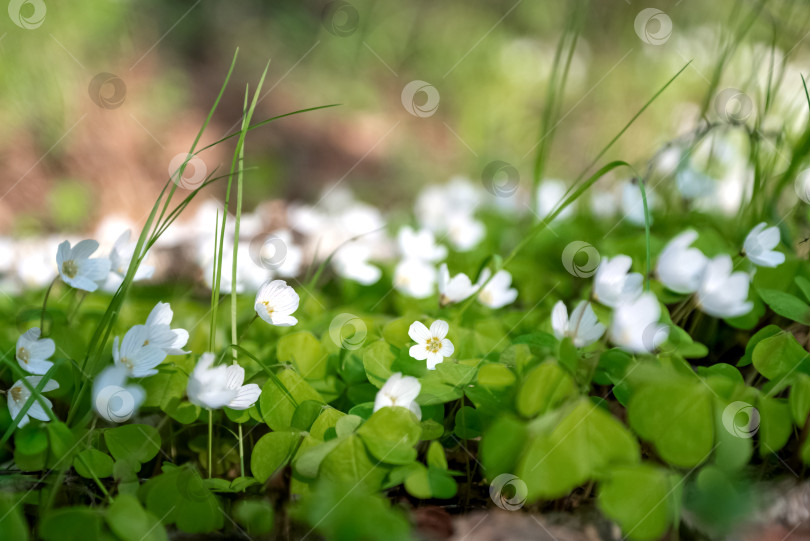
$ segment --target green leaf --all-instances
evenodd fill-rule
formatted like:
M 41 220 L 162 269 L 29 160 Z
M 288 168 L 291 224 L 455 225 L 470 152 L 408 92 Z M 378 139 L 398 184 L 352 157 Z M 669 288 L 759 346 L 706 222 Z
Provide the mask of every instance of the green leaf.
M 789 403 L 793 420 L 797 427 L 803 428 L 810 413 L 810 376 L 802 373 L 799 373 L 794 381 L 789 394 Z
M 787 442 L 792 432 L 792 426 L 790 410 L 787 400 L 761 396 L 758 402 L 759 422 L 759 431 L 760 455 L 764 456 L 779 451 Z
M 569 398 L 578 394 L 575 383 L 571 376 L 554 361 L 547 361 L 534 368 L 527 374 L 520 387 L 516 401 L 517 412 L 526 417 L 533 417 L 539 414 L 543 414 L 555 408 Z
M 275 431 L 282 431 L 292 427 L 292 419 L 298 405 L 308 400 L 312 400 L 323 404 L 323 400 L 319 393 L 313 389 L 311 385 L 295 371 L 291 369 L 284 369 L 278 373 L 277 378 L 269 378 L 263 387 L 259 402 L 259 409 L 266 424 Z
M 179 529 L 189 534 L 210 532 L 222 528 L 224 521 L 222 508 L 216 497 L 210 492 L 197 472 L 188 466 L 173 468 L 149 480 L 142 488 L 147 509 L 154 515 L 160 517 L 164 524 L 176 524 Z
M 99 479 L 112 476 L 113 472 L 113 460 L 109 455 L 93 448 L 88 448 L 78 453 L 74 459 L 73 465 L 77 473 L 84 478 L 92 479 L 94 475 Z
M 110 429 L 104 432 L 105 441 L 112 456 L 118 460 L 143 463 L 147 462 L 156 456 L 160 449 L 161 438 L 157 430 L 152 426 L 140 424 L 129 424 Z
M 320 414 L 323 407 L 322 402 L 311 400 L 307 400 L 299 404 L 295 411 L 291 420 L 292 427 L 298 430 L 305 431 L 309 430 L 316 419 Z
M 335 427 L 335 426 L 339 419 L 346 415 L 344 413 L 330 406 L 324 406 L 321 411 L 318 417 L 312 425 L 309 431 L 312 436 L 319 439 L 325 439 L 324 436 L 327 429 Z
M 23 514 L 23 507 L 20 503 L 22 500 L 21 496 L 0 494 L 0 530 L 8 539 L 16 541 L 29 541 L 29 533 L 27 524 Z
M 795 281 L 797 285 L 807 300 L 810 301 L 810 281 L 805 278 L 801 276 L 796 276 Z
M 810 306 L 797 297 L 783 291 L 771 289 L 757 289 L 757 292 L 762 300 L 777 314 L 805 325 L 810 325 Z
M 376 412 L 357 430 L 357 434 L 365 444 L 370 454 L 381 462 L 400 465 L 409 463 L 416 459 L 416 453 L 414 447 L 419 440 L 421 429 L 417 418 L 410 410 L 400 407 L 384 407 Z
M 358 415 L 348 414 L 350 415 L 345 415 L 338 419 L 335 425 L 336 433 L 338 437 L 347 436 L 355 432 L 359 426 L 363 423 L 364 419 Z
M 391 367 L 396 359 L 396 356 L 391 347 L 385 340 L 378 340 L 363 348 L 363 363 L 369 382 L 380 388 L 388 380 L 392 373 Z
M 251 499 L 247 500 L 241 500 L 233 506 L 233 514 L 234 520 L 244 528 L 250 536 L 260 536 L 268 533 L 272 530 L 274 521 L 274 509 L 269 501 L 261 499 Z
M 808 355 L 807 351 L 798 343 L 792 334 L 784 331 L 760 341 L 754 348 L 752 356 L 754 366 L 762 375 L 770 380 L 779 380 L 792 373 L 805 359 Z
M 463 406 L 456 412 L 454 426 L 454 432 L 458 438 L 465 439 L 474 439 L 481 436 L 482 428 L 483 424 L 480 413 L 476 409 L 469 406 Z
M 745 426 L 734 424 L 736 419 L 732 417 L 734 410 L 728 408 L 746 407 L 747 403 L 738 402 L 730 403 L 715 398 L 714 402 L 715 406 L 714 411 L 715 436 L 716 440 L 713 462 L 718 468 L 728 472 L 737 472 L 748 465 L 753 454 L 753 443 L 748 425 L 747 412 L 745 415 Z M 751 412 L 752 407 L 746 411 Z
M 516 380 L 516 375 L 507 367 L 503 365 L 495 363 L 490 363 L 484 365 L 479 369 L 477 379 L 478 384 L 489 387 L 501 388 L 511 386 Z
M 428 466 L 435 467 L 433 468 L 444 470 L 448 469 L 448 465 L 443 446 L 437 441 L 432 441 L 428 448 L 427 457 L 427 462 Z
M 606 475 L 611 467 L 620 464 L 633 464 L 639 461 L 640 450 L 637 441 L 627 428 L 602 408 L 583 397 L 575 404 L 569 407 L 560 421 L 547 427 L 531 441 L 518 466 L 516 475 L 526 483 L 528 490 L 527 497 L 531 502 L 540 499 L 553 499 L 566 495 L 573 489 L 588 480 Z M 559 415 L 555 412 L 548 417 L 555 420 Z
M 675 380 L 673 381 L 649 381 L 635 392 L 631 398 L 628 407 L 628 416 L 629 424 L 640 437 L 651 442 L 662 459 L 675 466 L 687 468 L 695 466 L 708 458 L 714 444 L 714 422 L 711 391 L 699 381 Z
M 44 541 L 95 541 L 100 539 L 101 533 L 101 516 L 92 510 L 86 507 L 72 506 L 74 507 L 65 507 L 52 511 L 43 517 L 39 526 L 39 534 Z
M 443 499 L 448 499 L 454 497 L 457 492 L 457 485 L 455 481 L 447 472 L 430 467 L 426 467 L 417 463 L 415 468 L 405 478 L 404 485 L 408 493 L 417 498 L 424 499 L 436 498 Z
M 354 433 L 344 438 L 336 440 L 337 444 L 333 450 L 327 454 L 320 465 L 319 474 L 326 480 L 332 483 L 353 486 L 363 491 L 377 491 L 381 486 L 386 474 L 386 469 L 376 466 L 381 463 L 371 457 L 360 437 Z M 390 410 L 394 408 L 383 408 L 383 410 Z M 331 441 L 324 444 L 328 445 Z
M 295 458 L 293 466 L 297 472 L 305 477 L 313 479 L 317 477 L 321 464 L 328 454 L 332 452 L 343 440 L 343 438 L 336 438 L 306 449 L 303 452 L 299 451 L 300 455 Z
M 262 483 L 288 463 L 300 438 L 300 434 L 296 432 L 271 432 L 261 437 L 256 443 L 253 449 L 251 459 L 251 470 L 255 478 Z
M 143 509 L 135 496 L 120 493 L 106 511 L 105 516 L 108 527 L 123 541 L 165 541 L 169 538 L 164 528 L 157 517 Z
M 291 363 L 295 365 L 302 376 L 307 379 L 323 379 L 327 374 L 328 365 L 327 361 L 328 355 L 319 341 L 313 334 L 307 331 L 301 331 L 282 336 L 278 341 L 277 350 L 278 361 L 284 363 Z
M 526 425 L 518 419 L 510 415 L 505 415 L 495 420 L 485 433 L 480 443 L 480 459 L 485 469 L 487 478 L 492 480 L 498 475 L 513 471 L 517 463 L 528 436 Z
M 45 428 L 42 424 L 30 423 L 15 431 L 14 438 L 15 451 L 25 455 L 34 455 L 42 453 L 48 449 L 48 434 Z
M 609 475 L 600 482 L 597 499 L 599 507 L 606 516 L 619 524 L 626 538 L 641 541 L 661 539 L 668 529 L 673 517 L 678 513 L 676 500 L 672 495 L 672 488 L 668 472 L 646 464 L 619 465 L 611 469 Z

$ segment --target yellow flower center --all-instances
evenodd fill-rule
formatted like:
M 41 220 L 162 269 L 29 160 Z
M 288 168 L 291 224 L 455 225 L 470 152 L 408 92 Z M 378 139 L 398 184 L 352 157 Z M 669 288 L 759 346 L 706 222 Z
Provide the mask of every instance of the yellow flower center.
M 122 365 L 126 367 L 130 370 L 132 370 L 134 366 L 132 361 L 130 360 L 126 357 L 122 357 L 120 361 Z
M 30 353 L 23 347 L 21 347 L 17 352 L 17 358 L 21 361 L 27 364 L 30 358 Z
M 19 402 L 22 401 L 22 388 L 18 386 L 15 386 L 11 388 L 10 393 L 12 398 L 15 402 Z
M 269 301 L 262 301 L 263 306 L 264 305 L 268 315 L 273 316 L 271 315 L 275 312 L 274 308 L 269 305 Z
M 78 272 L 78 267 L 75 261 L 71 260 L 63 261 L 62 270 L 63 273 L 70 278 L 74 278 Z
M 491 304 L 493 301 L 493 295 L 489 290 L 485 290 L 480 293 L 479 298 L 484 304 Z
M 426 348 L 428 352 L 434 353 L 438 353 L 442 345 L 442 341 L 436 337 L 432 337 L 427 340 L 426 344 Z

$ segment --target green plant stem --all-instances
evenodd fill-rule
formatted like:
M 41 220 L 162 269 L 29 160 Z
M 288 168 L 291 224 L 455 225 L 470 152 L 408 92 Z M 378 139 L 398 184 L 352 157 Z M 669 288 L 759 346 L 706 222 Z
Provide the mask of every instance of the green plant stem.
M 49 332 L 46 333 L 44 326 L 44 320 L 47 308 L 47 303 L 52 289 L 55 283 L 60 279 L 58 275 L 51 281 L 48 287 L 44 296 L 40 319 L 40 328 L 41 334 L 40 338 L 44 338 L 48 336 Z M 47 330 L 50 331 L 50 329 Z
M 209 408 L 208 411 L 208 479 L 212 478 L 212 466 L 213 462 L 212 460 L 213 438 L 213 410 Z
M 239 446 L 240 466 L 240 476 L 244 477 L 245 475 L 244 449 L 243 439 L 244 441 L 242 424 L 238 422 L 238 442 Z

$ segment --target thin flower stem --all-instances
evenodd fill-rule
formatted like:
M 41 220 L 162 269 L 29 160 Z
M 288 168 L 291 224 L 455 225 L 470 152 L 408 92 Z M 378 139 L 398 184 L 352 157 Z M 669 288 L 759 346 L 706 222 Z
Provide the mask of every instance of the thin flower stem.
M 244 441 L 242 424 L 238 422 L 238 442 L 239 446 L 240 466 L 240 476 L 245 477 L 244 449 Z
M 212 462 L 213 422 L 213 411 L 209 407 L 208 412 L 209 412 L 208 419 L 208 479 L 212 478 Z
M 47 303 L 52 289 L 57 280 L 59 280 L 58 274 L 52 281 L 48 287 L 46 291 L 45 296 L 43 302 L 41 314 L 40 319 L 40 324 L 41 338 L 45 338 L 49 334 L 45 332 L 44 325 L 44 320 L 47 307 Z

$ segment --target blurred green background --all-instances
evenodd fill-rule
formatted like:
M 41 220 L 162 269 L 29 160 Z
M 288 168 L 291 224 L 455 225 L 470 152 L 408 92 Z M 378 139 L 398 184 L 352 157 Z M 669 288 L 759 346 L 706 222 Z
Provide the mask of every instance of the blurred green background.
M 171 158 L 187 150 L 216 95 L 237 46 L 239 58 L 232 82 L 203 142 L 212 141 L 237 128 L 246 84 L 255 84 L 268 60 L 270 69 L 256 117 L 260 119 L 306 107 L 338 103 L 340 107 L 288 118 L 251 133 L 248 140 L 247 207 L 275 198 L 316 201 L 323 188 L 340 180 L 361 198 L 386 208 L 410 203 L 419 188 L 461 174 L 479 182 L 485 164 L 503 159 L 520 170 L 522 187 L 529 190 L 545 100 L 556 46 L 575 2 L 494 0 L 474 3 L 459 0 L 395 2 L 257 1 L 175 1 L 77 0 L 70 2 L 13 0 L 0 28 L 0 157 L 0 233 L 15 235 L 89 229 L 105 215 L 118 214 L 141 221 L 167 177 Z M 792 66 L 806 64 L 810 42 L 806 35 L 810 5 L 794 1 L 640 2 L 599 0 L 588 3 L 553 136 L 546 176 L 573 179 L 652 94 L 690 60 L 692 64 L 605 156 L 642 164 L 664 143 L 694 124 L 722 50 L 747 16 L 756 11 L 756 19 L 729 60 L 719 88 L 741 88 L 756 106 L 769 97 L 761 91 L 763 79 L 783 77 L 779 101 L 797 123 L 808 115 L 798 71 L 786 65 L 769 70 L 771 49 L 786 53 Z M 413 80 L 427 81 L 439 96 L 438 108 L 430 116 L 416 117 L 403 107 L 402 89 Z M 661 9 L 673 26 L 659 45 L 643 42 L 634 23 L 641 10 Z M 229 166 L 229 149 L 220 147 L 202 155 L 208 171 Z M 667 30 L 651 20 L 645 30 L 655 36 Z M 428 96 L 417 92 L 413 102 L 420 106 Z

